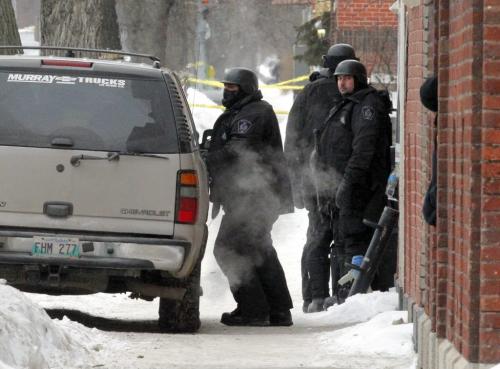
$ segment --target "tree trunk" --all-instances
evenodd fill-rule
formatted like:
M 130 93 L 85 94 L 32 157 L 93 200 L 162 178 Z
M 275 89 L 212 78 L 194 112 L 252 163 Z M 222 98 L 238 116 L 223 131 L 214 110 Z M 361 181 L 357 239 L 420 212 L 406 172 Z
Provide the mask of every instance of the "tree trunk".
M 109 49 L 120 50 L 121 48 L 117 19 L 114 0 L 42 0 L 41 5 L 41 45 L 51 46 L 55 46 Z
M 165 52 L 166 44 L 167 17 L 172 6 L 175 0 L 146 0 L 142 1 L 132 0 L 116 0 L 116 11 L 120 28 L 120 34 L 122 43 L 125 50 L 132 52 L 152 54 L 158 57 L 162 58 Z
M 172 0 L 116 0 L 116 9 L 120 31 L 121 41 L 124 49 L 131 52 L 140 52 L 154 55 L 162 59 L 162 64 L 174 70 L 179 70 L 184 68 L 188 62 L 193 60 L 196 22 L 197 8 L 197 2 L 193 0 L 176 1 Z
M 164 64 L 171 69 L 179 71 L 185 68 L 188 63 L 192 62 L 196 59 L 195 54 L 196 29 L 198 10 L 198 6 L 196 1 L 184 0 L 186 1 L 176 1 L 169 12 L 169 16 L 167 20 L 168 25 L 167 30 L 166 48 L 162 56 L 165 60 Z
M 11 0 L 0 0 L 0 45 L 21 45 L 21 42 L 18 30 L 14 12 Z M 1 50 L 1 54 L 14 54 L 18 53 L 18 50 Z

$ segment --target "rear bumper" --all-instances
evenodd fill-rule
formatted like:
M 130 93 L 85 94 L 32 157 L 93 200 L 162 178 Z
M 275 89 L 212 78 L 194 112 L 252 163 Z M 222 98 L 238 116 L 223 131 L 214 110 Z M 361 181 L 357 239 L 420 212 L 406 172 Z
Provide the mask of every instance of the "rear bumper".
M 187 241 L 164 238 L 93 234 L 53 233 L 35 230 L 8 230 L 0 229 L 0 264 L 37 265 L 51 265 L 72 266 L 80 268 L 138 269 L 143 270 L 159 270 L 175 272 L 181 268 L 191 248 L 191 243 Z M 69 238 L 78 238 L 81 245 L 81 251 L 79 257 L 40 255 L 32 255 L 33 236 Z
M 2 264 L 33 265 L 37 265 L 41 264 L 67 266 L 72 266 L 80 268 L 94 268 L 117 269 L 129 269 L 152 270 L 157 269 L 151 261 L 147 260 L 122 258 L 88 257 L 73 258 L 51 257 L 35 257 L 29 254 L 23 253 L 0 252 L 0 269 Z

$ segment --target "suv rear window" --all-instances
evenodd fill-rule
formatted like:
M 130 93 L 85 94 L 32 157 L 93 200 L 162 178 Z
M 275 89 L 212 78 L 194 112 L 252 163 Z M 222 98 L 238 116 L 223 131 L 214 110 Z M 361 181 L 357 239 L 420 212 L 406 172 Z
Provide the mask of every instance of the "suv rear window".
M 110 75 L 53 71 L 43 74 L 38 71 L 24 71 L 0 71 L 0 145 L 17 146 L 52 147 L 55 142 L 64 142 L 73 149 L 107 151 L 158 153 L 175 153 L 179 151 L 174 116 L 165 81 L 160 79 L 134 78 Z

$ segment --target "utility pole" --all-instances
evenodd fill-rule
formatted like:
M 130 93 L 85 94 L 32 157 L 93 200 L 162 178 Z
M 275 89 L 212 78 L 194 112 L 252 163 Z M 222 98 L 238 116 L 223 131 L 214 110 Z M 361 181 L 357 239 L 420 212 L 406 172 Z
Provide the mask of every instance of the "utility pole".
M 208 65 L 206 47 L 206 42 L 210 37 L 210 29 L 209 25 L 207 21 L 207 17 L 209 13 L 209 10 L 207 6 L 208 2 L 207 0 L 202 0 L 198 5 L 197 25 L 196 30 L 196 45 L 197 49 L 195 55 L 198 58 L 197 63 L 197 78 L 202 79 L 207 79 L 207 67 Z

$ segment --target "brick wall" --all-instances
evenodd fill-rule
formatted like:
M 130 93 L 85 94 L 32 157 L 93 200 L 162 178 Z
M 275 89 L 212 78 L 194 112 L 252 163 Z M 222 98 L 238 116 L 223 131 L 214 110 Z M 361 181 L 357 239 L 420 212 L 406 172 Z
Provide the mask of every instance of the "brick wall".
M 481 200 L 481 215 L 478 236 L 481 241 L 481 247 L 479 251 L 480 288 L 479 301 L 480 314 L 479 319 L 479 348 L 478 357 L 480 362 L 500 362 L 500 77 L 500 7 L 499 2 L 494 0 L 484 0 L 482 19 L 475 20 L 476 24 L 482 21 L 484 27 L 481 31 L 483 40 L 481 73 L 482 77 L 478 82 L 483 93 L 480 116 L 482 124 L 480 137 L 476 137 L 479 132 L 474 132 L 474 138 L 482 143 L 480 164 L 481 182 L 478 186 L 482 189 Z
M 367 29 L 377 27 L 388 27 L 397 28 L 397 16 L 389 10 L 394 1 L 392 0 L 337 0 L 336 15 L 337 13 L 337 27 L 344 29 L 363 28 Z
M 426 241 L 426 230 L 421 214 L 423 196 L 430 177 L 431 169 L 430 164 L 431 140 L 429 139 L 433 118 L 420 103 L 419 90 L 423 80 L 427 73 L 426 57 L 424 53 L 424 7 L 416 7 L 408 10 L 408 39 L 407 89 L 405 107 L 405 145 L 404 149 L 405 165 L 405 210 L 404 219 L 406 232 L 404 236 L 405 264 L 405 289 L 414 299 L 418 304 L 425 305 L 426 299 L 424 292 L 428 281 L 425 280 L 425 267 L 421 267 L 425 261 Z
M 448 307 L 446 336 L 469 361 L 491 362 L 500 361 L 500 326 L 495 324 L 495 318 L 500 320 L 500 260 L 497 255 L 487 255 L 493 244 L 482 239 L 483 234 L 493 232 L 500 227 L 500 209 L 495 204 L 500 193 L 494 186 L 499 184 L 499 177 L 490 171 L 500 161 L 499 139 L 489 135 L 492 127 L 500 122 L 491 118 L 490 114 L 499 113 L 500 103 L 499 89 L 490 89 L 497 81 L 500 65 L 495 65 L 488 49 L 500 40 L 498 22 L 493 21 L 500 13 L 498 1 L 495 8 L 492 1 L 468 0 L 456 4 L 450 2 L 449 7 L 442 9 L 441 23 L 447 25 L 449 44 L 440 51 L 443 91 L 448 96 L 440 122 L 443 126 L 443 156 L 441 160 L 446 169 L 446 177 L 440 179 L 447 197 L 439 209 L 446 208 L 446 222 L 441 228 L 447 231 L 448 263 Z M 500 246 L 498 237 L 494 246 Z
M 500 3 L 495 0 L 433 1 L 408 9 L 408 57 L 407 94 L 405 124 L 405 239 L 405 291 L 424 307 L 438 337 L 448 339 L 468 362 L 495 363 L 500 361 L 500 79 Z M 422 223 L 421 212 L 422 197 L 430 172 L 430 154 L 433 132 L 429 114 L 419 105 L 418 90 L 425 75 L 438 71 L 439 81 L 438 161 L 438 223 L 436 229 L 430 229 Z
M 394 83 L 397 69 L 397 16 L 389 9 L 394 0 L 335 0 L 335 11 L 332 11 L 331 34 L 334 43 L 349 43 L 355 48 L 356 53 L 367 68 L 368 74 L 380 74 L 395 76 L 392 82 L 386 82 L 386 87 Z

